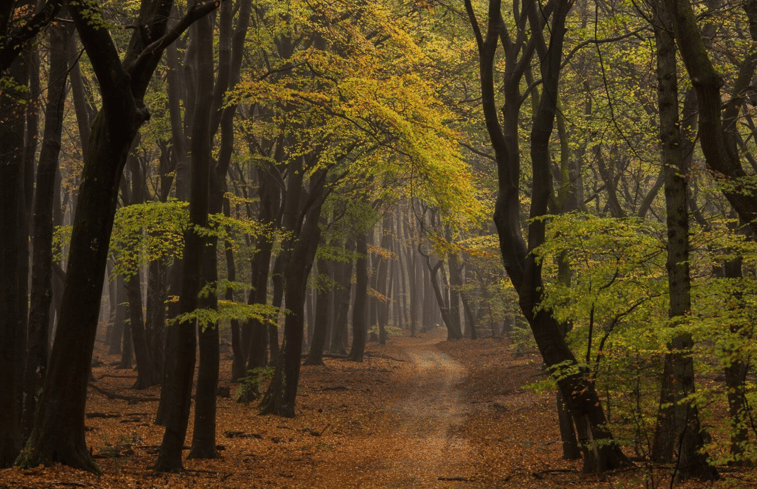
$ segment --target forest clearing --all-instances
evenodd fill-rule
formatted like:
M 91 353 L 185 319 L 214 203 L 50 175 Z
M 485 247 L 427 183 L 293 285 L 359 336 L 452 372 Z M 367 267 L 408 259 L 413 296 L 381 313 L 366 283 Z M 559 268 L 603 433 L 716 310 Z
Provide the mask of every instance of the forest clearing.
M 385 347 L 370 342 L 362 364 L 328 357 L 325 366 L 304 367 L 300 389 L 302 402 L 294 419 L 257 415 L 259 405 L 234 402 L 235 384 L 230 383 L 230 359 L 222 359 L 218 420 L 218 442 L 223 448 L 218 459 L 186 461 L 184 474 L 164 474 L 148 469 L 155 461 L 162 430 L 153 423 L 157 402 L 111 399 L 100 390 L 89 389 L 86 438 L 104 475 L 97 476 L 62 466 L 0 470 L 0 487 L 31 489 L 74 487 L 111 488 L 170 488 L 193 487 L 264 488 L 584 488 L 659 488 L 671 486 L 669 467 L 652 468 L 643 464 L 601 476 L 581 474 L 580 462 L 561 460 L 560 438 L 555 417 L 553 393 L 522 389 L 545 375 L 535 354 L 513 358 L 506 339 L 490 338 L 449 342 L 441 329 L 412 338 L 405 335 L 392 338 Z M 116 356 L 99 357 L 104 364 L 93 369 L 94 385 L 106 392 L 135 399 L 156 398 L 157 388 L 137 392 L 129 388 L 137 376 L 131 371 L 115 369 Z M 757 484 L 757 472 L 749 468 L 729 471 L 722 482 L 704 484 L 698 481 L 676 484 L 675 488 L 749 488 Z

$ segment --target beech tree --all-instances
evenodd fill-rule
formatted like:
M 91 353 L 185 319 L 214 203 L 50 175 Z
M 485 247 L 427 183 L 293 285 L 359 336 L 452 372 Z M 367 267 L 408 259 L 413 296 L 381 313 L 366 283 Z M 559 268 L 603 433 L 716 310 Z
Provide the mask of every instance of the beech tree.
M 84 417 L 87 383 L 97 325 L 102 287 L 106 266 L 109 240 L 115 214 L 119 184 L 130 146 L 139 127 L 150 118 L 143 101 L 148 84 L 164 50 L 195 21 L 216 8 L 217 2 L 194 3 L 183 18 L 169 29 L 168 22 L 173 5 L 171 0 L 155 2 L 142 1 L 137 24 L 143 27 L 135 30 L 122 60 L 101 13 L 99 4 L 92 0 L 69 4 L 77 30 L 97 76 L 103 105 L 93 124 L 81 182 L 77 212 L 74 220 L 62 307 L 50 360 L 50 365 L 32 434 L 18 462 L 23 468 L 57 462 L 99 473 L 86 447 L 84 436 Z
M 622 466 L 629 463 L 606 427 L 606 420 L 599 397 L 585 369 L 578 366 L 576 359 L 560 332 L 564 328 L 549 312 L 539 307 L 543 292 L 542 265 L 530 251 L 544 243 L 546 224 L 544 220 L 552 188 L 549 147 L 556 112 L 563 40 L 566 31 L 565 19 L 574 2 L 551 1 L 539 8 L 534 1 L 519 2 L 513 11 L 515 31 L 511 32 L 504 22 L 501 1 L 489 0 L 485 34 L 481 29 L 471 0 L 466 0 L 465 5 L 479 51 L 482 104 L 486 126 L 496 158 L 499 186 L 494 214 L 503 260 L 509 277 L 518 295 L 522 313 L 528 321 L 544 361 L 553 373 L 575 423 L 584 461 L 584 472 L 601 472 Z M 520 107 L 523 101 L 520 89 L 521 80 L 535 52 L 538 52 L 542 92 L 530 133 L 530 152 L 532 168 L 532 190 L 527 243 L 521 233 L 520 208 L 520 182 L 521 174 L 518 138 L 518 126 Z M 498 113 L 494 79 L 496 54 L 500 42 L 505 53 L 504 102 L 501 121 Z M 549 45 L 545 39 L 545 32 L 549 34 Z M 527 21 L 531 36 L 527 37 Z
M 689 267 L 689 221 L 686 168 L 682 150 L 679 115 L 675 44 L 670 32 L 672 25 L 670 15 L 665 4 L 661 2 L 653 7 L 655 14 L 655 36 L 657 52 L 657 68 L 660 129 L 668 233 L 667 252 L 667 269 L 670 304 L 669 315 L 673 326 L 678 321 L 685 321 L 691 310 L 691 283 Z M 687 353 L 692 347 L 691 333 L 682 332 L 675 335 L 671 343 L 671 352 L 665 355 L 660 404 L 660 419 L 657 426 L 653 456 L 659 461 L 668 463 L 674 461 L 674 452 L 678 453 L 676 466 L 681 479 L 696 477 L 704 479 L 715 479 L 718 473 L 709 464 L 703 449 L 704 444 L 696 405 L 691 405 L 687 398 L 694 393 L 694 373 L 693 358 Z

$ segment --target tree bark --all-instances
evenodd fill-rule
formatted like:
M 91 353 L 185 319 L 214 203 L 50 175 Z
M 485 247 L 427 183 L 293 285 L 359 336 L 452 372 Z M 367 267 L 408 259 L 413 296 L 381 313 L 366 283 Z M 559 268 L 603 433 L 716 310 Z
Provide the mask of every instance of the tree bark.
M 197 310 L 206 240 L 201 231 L 208 226 L 209 191 L 211 156 L 210 123 L 213 81 L 213 71 L 200 69 L 198 76 L 197 99 L 194 105 L 191 146 L 191 189 L 189 209 L 191 226 L 185 233 L 185 244 L 182 275 L 182 286 L 179 304 L 179 314 L 187 314 Z M 165 430 L 158 457 L 154 468 L 160 472 L 179 471 L 183 469 L 181 456 L 187 429 L 196 356 L 196 321 L 184 319 L 173 327 L 177 328 L 177 354 L 167 387 L 171 389 Z M 213 32 L 212 19 L 204 18 L 197 21 L 192 27 L 192 35 L 198 42 L 198 58 L 202 64 L 212 57 L 212 44 Z
M 335 313 L 334 324 L 331 345 L 331 351 L 338 354 L 344 354 L 346 351 L 344 342 L 350 310 L 351 292 L 352 285 L 351 282 L 353 267 L 353 260 L 349 259 L 347 262 L 338 264 L 334 267 L 335 271 L 335 280 L 337 284 L 334 301 Z M 346 255 L 355 251 L 355 241 L 349 238 L 345 243 L 344 247 Z
M 329 290 L 319 286 L 317 295 L 314 331 L 313 337 L 307 359 L 305 361 L 304 365 L 324 365 L 323 358 L 323 354 L 326 342 L 329 306 L 331 295 Z M 323 274 L 330 278 L 332 266 L 325 259 L 319 258 L 317 264 L 318 273 Z
M 668 241 L 667 270 L 670 302 L 669 315 L 672 326 L 678 326 L 691 311 L 689 260 L 689 233 L 687 195 L 687 170 L 681 149 L 675 43 L 669 31 L 672 20 L 662 0 L 656 10 L 655 34 L 657 53 L 658 100 L 660 119 L 660 135 L 665 181 Z M 693 359 L 690 354 L 693 343 L 690 333 L 684 331 L 676 334 L 669 345 L 670 352 L 665 355 L 659 414 L 653 449 L 654 460 L 668 462 L 673 461 L 675 452 L 677 477 L 683 480 L 694 477 L 709 480 L 717 478 L 717 472 L 707 461 L 707 455 L 702 450 L 704 443 L 699 422 L 697 407 L 685 399 L 695 392 Z
M 356 274 L 355 299 L 353 307 L 352 321 L 353 339 L 352 346 L 348 358 L 350 361 L 362 362 L 366 344 L 367 335 L 366 320 L 367 289 L 368 285 L 367 264 L 368 253 L 367 246 L 367 236 L 361 233 L 356 240 L 356 252 L 358 255 L 355 266 Z
M 68 4 L 80 37 L 86 49 L 100 86 L 103 106 L 93 124 L 79 192 L 78 209 L 74 219 L 61 313 L 50 360 L 50 366 L 31 438 L 19 462 L 24 468 L 57 462 L 99 473 L 86 446 L 84 435 L 84 419 L 87 385 L 99 313 L 100 298 L 108 254 L 108 248 L 116 207 L 119 184 L 130 146 L 138 129 L 149 116 L 143 101 L 149 82 L 165 47 L 172 42 L 194 21 L 216 8 L 215 2 L 193 5 L 182 20 L 164 36 L 172 5 L 172 0 L 153 2 L 145 0 L 140 10 L 139 23 L 147 28 L 135 30 L 122 61 L 105 25 L 91 22 L 92 15 L 100 16 L 99 4 L 92 0 Z
M 0 153 L 0 235 L 4 237 L 0 242 L 0 316 L 0 410 L 3 414 L 0 418 L 0 468 L 12 465 L 21 447 L 21 432 L 19 423 L 21 414 L 17 393 L 19 386 L 19 354 L 22 350 L 26 333 L 24 327 L 25 323 L 20 306 L 20 298 L 27 296 L 20 280 L 21 236 L 26 240 L 26 229 L 22 228 L 23 197 L 22 193 L 25 111 L 21 102 L 25 94 L 12 87 L 0 93 L 0 140 L 3 144 Z M 21 86 L 26 84 L 26 61 L 21 56 L 10 66 L 9 73 L 11 80 Z
M 73 25 L 57 24 L 50 28 L 50 66 L 49 77 L 52 81 L 48 88 L 44 134 L 37 172 L 36 191 L 34 200 L 32 276 L 29 323 L 29 350 L 26 366 L 25 381 L 24 432 L 27 437 L 33 428 L 34 413 L 46 375 L 49 347 L 48 340 L 52 300 L 52 275 L 53 207 L 63 123 L 63 116 L 66 94 L 66 83 L 68 66 L 66 53 L 73 33 Z
M 584 459 L 584 472 L 601 472 L 626 465 L 628 461 L 606 427 L 606 421 L 599 397 L 585 370 L 564 371 L 561 367 L 578 365 L 574 355 L 560 335 L 561 325 L 545 311 L 536 307 L 542 302 L 543 286 L 540 264 L 529 251 L 542 244 L 545 238 L 545 222 L 538 218 L 545 215 L 551 192 L 551 177 L 549 147 L 557 104 L 557 94 L 566 16 L 573 2 L 554 1 L 537 9 L 534 1 L 525 2 L 520 10 L 521 18 L 515 20 L 525 28 L 526 15 L 531 26 L 531 37 L 524 46 L 524 37 L 520 35 L 514 40 L 509 37 L 502 17 L 500 0 L 489 1 L 488 27 L 485 38 L 481 31 L 470 0 L 466 0 L 465 4 L 474 32 L 480 56 L 480 75 L 485 121 L 497 162 L 499 187 L 494 216 L 504 265 L 518 295 L 521 309 L 530 326 L 544 362 L 553 372 L 575 422 Z M 535 114 L 531 133 L 532 197 L 527 247 L 521 234 L 520 205 L 520 169 L 518 142 L 518 131 L 520 100 L 519 85 L 534 49 L 539 51 L 543 90 L 540 102 Z M 499 123 L 494 87 L 494 59 L 501 38 L 505 46 L 505 104 L 503 110 L 503 124 Z M 551 18 L 549 47 L 543 40 L 544 18 Z

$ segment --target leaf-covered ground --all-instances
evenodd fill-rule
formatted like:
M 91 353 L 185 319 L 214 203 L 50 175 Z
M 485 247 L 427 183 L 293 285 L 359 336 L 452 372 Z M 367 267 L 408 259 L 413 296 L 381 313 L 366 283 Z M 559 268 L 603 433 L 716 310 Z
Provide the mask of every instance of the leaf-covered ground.
M 164 431 L 153 422 L 160 390 L 131 391 L 136 372 L 114 368 L 115 357 L 99 356 L 105 365 L 92 369 L 97 389 L 90 388 L 87 414 L 87 441 L 105 475 L 96 476 L 59 466 L 26 470 L 8 469 L 0 471 L 0 487 L 27 488 L 95 487 L 100 488 L 203 487 L 285 488 L 412 487 L 466 488 L 499 487 L 528 488 L 574 488 L 671 487 L 665 467 L 650 472 L 644 465 L 602 477 L 580 475 L 580 463 L 561 460 L 553 395 L 520 389 L 544 375 L 535 356 L 512 358 L 504 341 L 496 338 L 445 342 L 442 330 L 417 337 L 393 337 L 385 347 L 370 343 L 364 364 L 326 358 L 326 367 L 303 367 L 296 419 L 257 415 L 256 404 L 238 404 L 232 399 L 236 386 L 228 382 L 230 361 L 223 360 L 221 388 L 219 392 L 217 440 L 222 458 L 214 460 L 185 460 L 185 474 L 163 474 L 150 470 Z M 691 482 L 677 487 L 757 487 L 753 472 L 739 469 L 725 473 L 726 479 L 714 485 Z M 139 399 L 109 398 L 106 393 Z

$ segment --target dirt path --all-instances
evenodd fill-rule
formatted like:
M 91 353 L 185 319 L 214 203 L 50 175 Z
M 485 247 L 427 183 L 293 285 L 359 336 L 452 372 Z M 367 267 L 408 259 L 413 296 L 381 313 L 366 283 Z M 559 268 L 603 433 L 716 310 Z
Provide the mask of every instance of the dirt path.
M 397 340 L 401 349 L 413 364 L 413 370 L 405 385 L 398 386 L 400 392 L 398 398 L 387 406 L 387 415 L 392 419 L 391 432 L 387 434 L 385 456 L 376 462 L 375 472 L 365 480 L 361 487 L 473 487 L 468 481 L 473 470 L 471 463 L 472 449 L 466 441 L 456 435 L 456 431 L 466 418 L 467 410 L 460 384 L 465 378 L 467 371 L 461 364 L 434 346 L 445 339 L 446 333 L 440 329 L 433 333 L 420 338 L 405 337 Z

